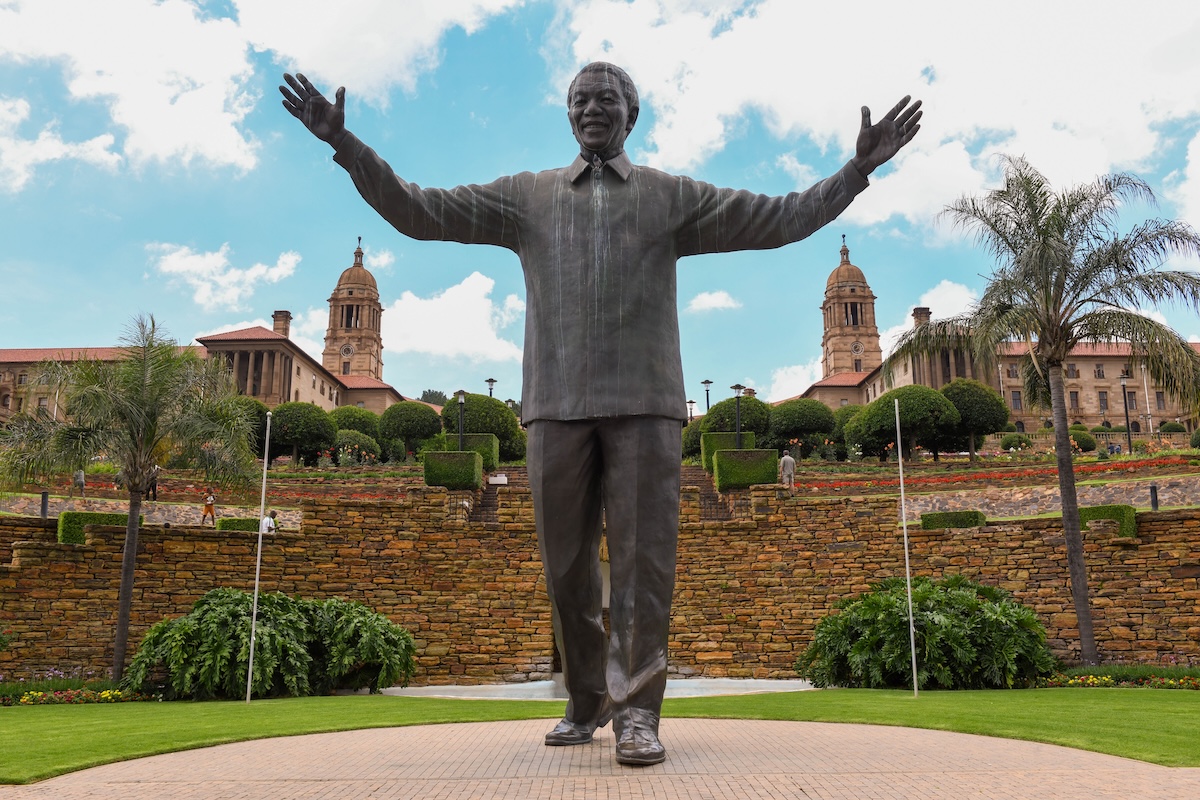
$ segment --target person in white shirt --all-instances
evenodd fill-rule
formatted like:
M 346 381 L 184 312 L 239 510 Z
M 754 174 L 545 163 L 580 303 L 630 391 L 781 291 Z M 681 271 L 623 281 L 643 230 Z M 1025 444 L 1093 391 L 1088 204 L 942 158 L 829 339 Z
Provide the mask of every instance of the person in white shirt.
M 275 520 L 277 516 L 277 511 L 271 510 L 268 514 L 261 519 L 259 532 L 266 534 L 274 534 L 276 531 L 276 524 Z

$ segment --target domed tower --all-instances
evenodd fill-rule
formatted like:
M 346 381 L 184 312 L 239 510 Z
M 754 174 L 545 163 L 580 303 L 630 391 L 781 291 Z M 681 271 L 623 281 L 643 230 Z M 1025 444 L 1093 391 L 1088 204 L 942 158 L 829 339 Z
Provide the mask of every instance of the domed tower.
M 375 279 L 363 265 L 363 252 L 359 236 L 359 245 L 354 252 L 354 263 L 342 273 L 329 300 L 329 320 L 322 359 L 323 366 L 335 375 L 364 376 L 382 380 L 382 349 L 381 324 L 382 308 Z
M 822 357 L 823 377 L 848 372 L 870 372 L 882 364 L 882 356 L 875 316 L 875 299 L 861 269 L 850 262 L 844 235 L 840 251 L 841 261 L 828 278 L 822 307 L 824 330 L 822 342 Z

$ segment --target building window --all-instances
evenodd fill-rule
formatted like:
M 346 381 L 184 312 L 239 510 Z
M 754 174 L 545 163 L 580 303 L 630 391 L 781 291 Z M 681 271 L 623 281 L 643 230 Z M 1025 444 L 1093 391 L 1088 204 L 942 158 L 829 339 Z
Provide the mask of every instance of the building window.
M 317 383 L 315 375 L 314 375 L 312 379 L 312 388 L 316 390 L 317 384 Z
M 0 399 L 0 407 L 6 408 L 10 408 L 11 404 L 11 395 L 4 395 L 2 399 Z
M 1011 379 L 1019 378 L 1019 366 L 1015 363 L 1011 363 L 1007 365 L 1007 372 L 1006 376 Z
M 1013 410 L 1022 410 L 1022 400 L 1020 391 L 1012 391 L 1011 396 L 1011 401 Z
M 296 375 L 298 378 L 301 374 L 301 367 L 297 365 L 296 370 Z
M 1104 366 L 1101 362 L 1095 365 L 1094 372 L 1094 377 L 1099 379 L 1103 379 L 1105 377 Z
M 861 359 L 855 359 L 853 363 L 853 370 L 856 372 L 862 372 L 862 363 Z
M 16 400 L 16 404 L 15 411 L 19 413 L 23 408 L 23 398 L 19 397 Z
M 1017 421 L 1015 424 L 1016 431 L 1019 433 L 1025 433 L 1025 426 L 1023 421 Z
M 1140 433 L 1140 424 L 1136 421 L 1131 421 L 1130 426 L 1130 432 L 1135 433 Z
M 1073 410 L 1078 410 L 1079 406 L 1079 391 L 1069 391 L 1069 407 Z
M 1127 391 L 1127 398 L 1128 408 L 1132 410 L 1137 410 L 1137 396 L 1135 391 Z
M 1066 378 L 1078 379 L 1079 374 L 1075 363 L 1068 363 L 1066 367 Z
M 363 401 L 358 401 L 355 405 L 359 408 L 365 408 L 365 402 Z
M 839 405 L 841 406 L 845 406 L 849 404 L 849 402 L 848 398 L 841 398 L 840 401 Z
M 342 364 L 342 375 L 350 375 L 350 362 L 345 360 Z
M 1131 377 L 1131 369 L 1129 364 L 1124 364 L 1122 367 L 1120 377 L 1128 378 Z
M 301 390 L 297 389 L 295 391 L 295 395 L 294 400 L 297 402 L 301 401 L 300 400 L 300 391 Z
M 43 396 L 37 398 L 37 407 L 44 410 L 48 409 L 48 398 Z
M 325 389 L 326 389 L 324 382 L 322 380 L 320 388 L 320 394 L 324 397 L 326 393 Z
M 28 377 L 26 373 L 19 373 L 17 377 L 17 385 L 23 385 L 27 383 Z
M 1103 412 L 1108 410 L 1108 397 L 1106 391 L 1098 391 L 1098 400 L 1099 410 Z
M 1166 409 L 1164 392 L 1160 391 L 1156 391 L 1155 396 L 1156 409 L 1161 411 Z

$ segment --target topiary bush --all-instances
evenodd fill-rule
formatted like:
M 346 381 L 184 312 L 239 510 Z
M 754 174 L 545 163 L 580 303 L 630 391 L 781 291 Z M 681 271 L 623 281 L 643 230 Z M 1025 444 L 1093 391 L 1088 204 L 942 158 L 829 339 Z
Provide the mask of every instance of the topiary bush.
M 737 449 L 737 434 L 732 432 L 701 433 L 701 447 L 702 463 L 705 470 L 712 474 L 713 468 L 713 454 L 718 450 L 730 450 Z M 741 435 L 741 449 L 755 449 L 755 435 L 751 432 L 743 431 Z
M 1081 452 L 1091 452 L 1097 450 L 1097 444 L 1096 439 L 1084 430 L 1071 429 L 1069 432 L 1070 437 Z
M 334 599 L 319 601 L 294 599 L 275 591 L 259 595 L 252 693 L 253 697 L 320 695 L 338 689 L 370 688 L 372 692 L 407 682 L 414 672 L 415 643 L 408 632 L 360 604 Z M 158 623 L 146 633 L 121 686 L 137 691 L 158 691 L 157 682 L 164 682 L 164 694 L 171 698 L 208 699 L 245 697 L 253 596 L 241 590 L 222 588 L 210 591 L 183 617 Z
M 84 544 L 85 538 L 84 526 L 89 525 L 101 525 L 126 527 L 128 523 L 128 513 L 113 512 L 63 511 L 59 514 L 58 521 L 57 538 L 59 543 Z M 144 515 L 139 517 L 139 526 L 144 523 Z
M 1182 423 L 1171 421 L 1161 423 L 1158 430 L 1162 433 L 1185 433 L 1187 429 Z
M 753 485 L 778 483 L 778 462 L 779 456 L 777 450 L 743 450 L 719 450 L 714 453 L 713 464 L 713 476 L 717 492 L 747 488 Z
M 517 416 L 503 401 L 487 395 L 467 393 L 463 406 L 463 434 L 492 433 L 499 439 L 500 458 L 506 460 L 516 460 L 524 457 L 525 441 Z M 443 408 L 441 414 L 442 426 L 452 446 L 456 448 L 459 420 L 459 404 L 454 397 Z
M 423 460 L 424 480 L 427 486 L 441 486 L 452 490 L 481 488 L 483 480 L 483 457 L 476 451 L 464 451 L 438 452 L 430 451 L 425 453 Z
M 1001 438 L 1000 444 L 1000 448 L 1005 451 L 1014 450 L 1023 450 L 1032 447 L 1032 440 L 1029 436 L 1019 433 L 1010 433 Z
M 950 576 L 937 582 L 921 576 L 912 580 L 918 683 L 921 688 L 960 689 L 1032 687 L 1038 677 L 1052 674 L 1057 662 L 1047 647 L 1045 629 L 1032 609 L 1015 602 L 1004 590 L 975 583 L 962 576 Z M 837 602 L 838 612 L 819 621 L 811 642 L 794 665 L 801 676 L 819 687 L 874 688 L 912 687 L 912 674 L 907 602 L 904 578 L 890 578 L 873 587 L 872 592 Z
M 739 413 L 737 397 L 715 402 L 701 420 L 701 428 L 704 433 L 713 432 L 735 432 Z M 742 433 L 753 432 L 761 437 L 767 433 L 769 427 L 771 407 L 755 397 L 742 396 L 740 406 L 740 419 Z
M 334 447 L 334 455 L 339 466 L 356 466 L 362 464 L 368 464 L 377 463 L 381 454 L 381 449 L 378 443 L 372 438 L 356 430 L 344 429 L 337 432 Z
M 486 472 L 494 471 L 497 467 L 500 460 L 499 440 L 494 434 L 487 433 L 483 434 L 463 434 L 463 445 L 466 450 L 477 452 L 482 456 L 482 469 Z M 449 442 L 457 446 L 457 435 L 448 437 Z
M 417 453 L 421 441 L 437 435 L 442 431 L 442 422 L 438 412 L 424 403 L 413 401 L 404 401 L 388 407 L 381 416 L 379 424 L 381 437 L 386 440 L 402 442 L 402 452 L 390 454 L 393 460 L 398 460 L 408 453 Z
M 1068 428 L 1069 431 L 1080 431 L 1087 432 L 1088 430 L 1087 426 L 1083 423 L 1073 423 Z
M 1088 522 L 1098 519 L 1112 519 L 1119 522 L 1119 535 L 1123 537 L 1137 537 L 1136 511 L 1133 506 L 1121 504 L 1109 504 L 1078 508 L 1081 526 L 1086 531 Z
M 354 430 L 378 442 L 380 438 L 379 421 L 379 415 L 369 410 L 355 406 L 341 406 L 328 412 L 337 430 Z
M 694 458 L 700 456 L 701 452 L 701 424 L 700 420 L 693 420 L 684 427 L 682 433 L 682 456 L 685 458 Z
M 961 510 L 963 511 L 927 512 L 921 514 L 921 528 L 925 530 L 980 527 L 986 524 L 986 517 L 983 512 L 976 510 Z
M 225 517 L 217 520 L 215 526 L 216 530 L 240 531 L 257 532 L 261 523 L 261 519 L 255 518 Z

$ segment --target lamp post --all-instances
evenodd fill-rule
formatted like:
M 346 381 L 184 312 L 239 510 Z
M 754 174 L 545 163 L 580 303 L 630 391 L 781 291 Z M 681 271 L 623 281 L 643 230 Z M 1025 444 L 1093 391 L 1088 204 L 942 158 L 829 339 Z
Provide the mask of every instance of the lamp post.
M 689 413 L 688 420 L 689 418 L 689 423 L 693 421 L 694 417 L 694 412 L 695 400 L 687 400 L 686 402 L 689 408 Z
M 1128 403 L 1128 397 L 1126 389 L 1127 379 L 1123 374 L 1120 381 L 1122 391 L 1126 431 L 1127 445 L 1127 452 L 1131 454 L 1133 450 L 1132 445 L 1129 414 Z
M 709 397 L 710 387 L 712 385 L 713 381 L 705 379 L 701 382 L 704 387 L 705 393 L 706 415 L 710 408 L 710 401 Z
M 493 378 L 489 378 L 484 381 L 488 384 L 489 390 L 489 397 L 493 397 L 493 388 L 497 381 L 497 380 Z
M 745 387 L 740 384 L 736 384 L 730 387 L 735 393 L 735 449 L 742 449 L 740 409 L 740 401 Z
M 460 452 L 464 450 L 464 412 L 465 400 L 467 393 L 465 389 L 460 389 L 456 394 L 459 410 L 458 433 L 458 443 Z

